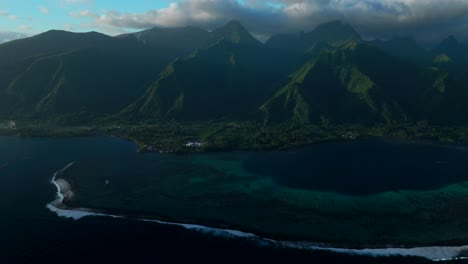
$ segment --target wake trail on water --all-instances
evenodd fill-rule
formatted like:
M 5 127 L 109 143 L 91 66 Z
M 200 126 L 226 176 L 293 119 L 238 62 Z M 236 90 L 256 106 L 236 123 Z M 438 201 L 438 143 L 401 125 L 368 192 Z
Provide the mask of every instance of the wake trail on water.
M 253 242 L 259 246 L 267 246 L 281 248 L 300 249 L 304 250 L 325 251 L 354 255 L 361 255 L 377 257 L 405 256 L 410 257 L 422 257 L 434 261 L 445 261 L 461 259 L 468 259 L 468 245 L 462 246 L 442 246 L 403 248 L 373 248 L 359 249 L 317 246 L 322 243 L 303 241 L 290 241 L 274 240 L 261 237 L 255 234 L 237 230 L 216 228 L 201 225 L 170 222 L 150 219 L 136 218 L 97 212 L 95 210 L 87 208 L 68 208 L 64 203 L 67 192 L 71 192 L 71 188 L 64 192 L 63 183 L 69 184 L 65 180 L 59 177 L 65 174 L 66 170 L 77 162 L 72 162 L 60 170 L 55 172 L 50 182 L 56 187 L 57 191 L 55 200 L 47 204 L 46 208 L 60 217 L 65 218 L 69 218 L 75 220 L 79 220 L 86 217 L 106 217 L 156 223 L 164 225 L 177 226 L 204 234 L 232 239 L 244 239 Z

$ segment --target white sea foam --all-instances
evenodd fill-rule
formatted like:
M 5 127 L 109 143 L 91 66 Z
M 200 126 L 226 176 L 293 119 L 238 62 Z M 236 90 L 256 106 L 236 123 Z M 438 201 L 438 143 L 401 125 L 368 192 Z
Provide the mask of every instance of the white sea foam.
M 69 209 L 63 204 L 64 196 L 61 189 L 61 185 L 55 180 L 57 176 L 61 176 L 68 168 L 74 164 L 74 162 L 55 173 L 51 181 L 57 188 L 57 199 L 45 206 L 50 210 L 55 213 L 60 217 L 76 220 L 91 216 L 100 217 L 107 217 L 150 222 L 166 225 L 179 226 L 187 229 L 214 236 L 229 238 L 238 238 L 247 239 L 263 246 L 272 246 L 284 248 L 288 248 L 321 251 L 327 251 L 355 255 L 364 255 L 378 257 L 403 256 L 421 257 L 435 261 L 445 261 L 459 259 L 468 259 L 468 245 L 464 246 L 441 246 L 425 247 L 403 248 L 379 248 L 357 249 L 316 246 L 320 243 L 293 241 L 284 241 L 267 239 L 254 234 L 237 230 L 214 228 L 201 225 L 170 222 L 148 219 L 135 219 L 122 216 L 95 212 L 91 209 L 85 208 L 79 208 Z
M 403 256 L 422 257 L 434 261 L 445 261 L 459 259 L 468 259 L 468 246 L 452 246 L 454 247 L 446 246 L 420 247 L 410 248 L 378 248 L 374 249 L 369 248 L 365 249 L 336 248 L 332 247 L 321 247 L 312 245 L 312 243 L 304 242 L 301 243 L 297 242 L 291 242 L 277 241 L 277 243 L 285 246 L 283 247 L 310 250 L 314 250 L 329 251 L 339 253 L 343 253 L 355 255 L 364 255 L 378 257 Z
M 219 236 L 231 238 L 241 238 L 258 239 L 262 239 L 255 234 L 239 231 L 240 230 L 225 229 L 213 228 L 205 226 L 192 224 L 188 224 L 169 222 L 147 219 L 138 219 L 138 220 L 147 222 L 151 222 L 168 225 L 172 225 L 184 227 L 185 229 L 197 231 L 199 232 L 216 236 Z
M 53 177 L 50 182 L 56 187 L 57 191 L 57 195 L 56 200 L 48 204 L 57 205 L 62 204 L 64 199 L 64 195 L 62 193 L 61 187 L 56 180 L 57 176 L 61 176 L 68 168 L 72 166 L 75 162 L 73 162 L 69 164 L 62 169 L 54 173 Z
M 109 216 L 109 215 L 94 213 L 89 211 L 81 210 L 82 211 L 78 210 L 72 209 L 74 210 L 61 209 L 51 203 L 48 203 L 46 207 L 51 211 L 55 213 L 60 217 L 66 218 L 70 218 L 76 220 L 78 220 L 88 216 Z

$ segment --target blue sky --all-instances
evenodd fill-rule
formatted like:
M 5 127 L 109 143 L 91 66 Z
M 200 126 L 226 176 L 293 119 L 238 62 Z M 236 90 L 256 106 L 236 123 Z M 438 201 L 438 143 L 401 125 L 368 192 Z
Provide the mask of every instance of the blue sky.
M 468 0 L 0 0 L 0 33 L 8 32 L 9 36 L 32 35 L 52 29 L 62 29 L 75 32 L 98 31 L 110 35 L 114 35 L 156 27 L 172 27 L 195 26 L 209 30 L 218 27 L 232 19 L 240 20 L 255 36 L 264 38 L 279 33 L 295 33 L 312 30 L 318 24 L 335 20 L 341 20 L 352 25 L 366 38 L 390 38 L 394 36 L 413 36 L 420 41 L 435 42 L 452 34 L 463 40 L 468 40 Z

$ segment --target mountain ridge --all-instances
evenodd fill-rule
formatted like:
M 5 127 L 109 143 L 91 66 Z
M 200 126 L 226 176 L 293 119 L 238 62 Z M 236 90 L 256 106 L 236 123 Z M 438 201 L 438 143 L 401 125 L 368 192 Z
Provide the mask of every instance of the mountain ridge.
M 365 41 L 351 25 L 338 21 L 332 21 L 318 26 L 310 32 L 297 35 L 286 34 L 274 36 L 263 45 L 238 21 L 234 20 L 210 32 L 196 27 L 168 28 L 153 28 L 139 32 L 112 37 L 95 32 L 75 33 L 54 30 L 29 38 L 0 44 L 0 116 L 44 118 L 63 115 L 113 116 L 116 120 L 259 120 L 264 122 L 331 123 L 381 123 L 426 121 L 443 124 L 467 122 L 468 110 L 465 103 L 468 97 L 468 78 L 463 72 L 463 65 L 468 65 L 468 49 L 450 36 L 433 50 L 425 50 L 412 38 L 396 38 L 386 41 Z

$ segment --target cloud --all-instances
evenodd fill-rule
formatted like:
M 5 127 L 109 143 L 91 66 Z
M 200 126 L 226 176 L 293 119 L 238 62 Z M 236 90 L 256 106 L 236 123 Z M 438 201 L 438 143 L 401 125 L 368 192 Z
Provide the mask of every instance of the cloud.
M 22 33 L 16 32 L 0 31 L 0 44 L 3 43 L 8 42 L 13 40 L 22 38 L 27 37 L 27 35 Z
M 74 31 L 75 29 L 76 28 L 72 25 L 68 24 L 64 24 L 63 28 L 68 31 Z
M 19 27 L 18 25 L 18 30 L 22 32 L 31 32 L 33 31 L 33 27 L 29 25 L 20 25 Z
M 211 29 L 224 23 L 231 19 L 239 20 L 256 35 L 269 36 L 279 33 L 306 31 L 313 29 L 318 24 L 338 19 L 351 24 L 366 37 L 371 38 L 377 37 L 386 38 L 396 35 L 414 35 L 420 39 L 428 39 L 450 34 L 466 35 L 465 30 L 468 24 L 468 1 L 463 0 L 317 0 L 182 0 L 170 4 L 167 8 L 150 10 L 143 13 L 131 13 L 115 11 L 104 11 L 100 13 L 87 13 L 77 17 L 84 17 L 91 18 L 95 27 L 110 28 L 123 30 L 127 29 L 138 30 L 156 26 L 163 27 L 198 26 Z M 70 1 L 83 1 L 81 0 L 66 0 Z
M 69 13 L 69 16 L 77 18 L 81 18 L 80 17 L 84 18 L 88 17 L 89 18 L 95 18 L 95 19 L 99 18 L 99 15 L 95 14 L 88 10 L 84 10 L 77 12 L 73 12 Z
M 9 19 L 13 20 L 17 20 L 18 18 L 18 16 L 8 13 L 10 12 L 2 11 L 0 9 L 0 17 L 7 17 Z
M 49 9 L 43 6 L 39 6 L 38 9 L 41 13 L 46 14 L 50 13 L 49 12 Z

